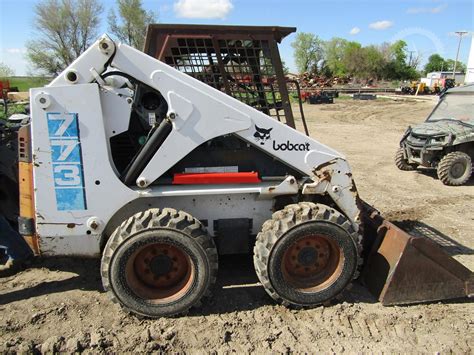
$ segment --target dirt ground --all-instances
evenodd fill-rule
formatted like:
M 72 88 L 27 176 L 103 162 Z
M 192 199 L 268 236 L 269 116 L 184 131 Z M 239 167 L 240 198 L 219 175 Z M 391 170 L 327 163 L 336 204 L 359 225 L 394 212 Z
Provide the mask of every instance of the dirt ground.
M 217 286 L 212 299 L 185 317 L 151 320 L 143 320 L 126 314 L 108 300 L 101 287 L 98 260 L 53 259 L 36 262 L 30 269 L 11 277 L 0 279 L 0 351 L 34 351 L 49 352 L 61 350 L 71 352 L 84 350 L 93 352 L 140 351 L 206 352 L 309 353 L 373 352 L 406 353 L 472 353 L 474 348 L 473 325 L 474 304 L 467 300 L 398 307 L 383 307 L 361 286 L 356 283 L 343 302 L 329 307 L 321 307 L 309 310 L 291 310 L 274 304 L 257 281 L 250 258 L 235 257 L 221 260 Z M 305 106 L 310 131 L 313 137 L 345 154 L 352 167 L 355 180 L 362 198 L 383 212 L 385 216 L 414 232 L 428 233 L 470 269 L 474 269 L 474 180 L 462 187 L 446 187 L 430 172 L 404 172 L 397 170 L 393 162 L 393 156 L 400 138 L 407 125 L 421 122 L 434 105 L 434 101 L 425 102 L 381 100 L 365 103 L 340 98 L 334 105 Z

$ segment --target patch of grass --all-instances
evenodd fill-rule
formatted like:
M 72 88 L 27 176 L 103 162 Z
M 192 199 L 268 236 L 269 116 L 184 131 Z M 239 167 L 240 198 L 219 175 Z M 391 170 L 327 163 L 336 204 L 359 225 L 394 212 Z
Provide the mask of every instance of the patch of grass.
M 348 94 L 340 93 L 338 98 L 335 98 L 335 100 L 352 100 L 352 94 Z
M 377 99 L 375 100 L 380 101 L 393 101 L 393 99 L 388 97 L 383 97 L 377 96 Z
M 52 79 L 53 78 L 43 77 L 18 77 L 17 76 L 13 77 L 6 78 L 10 83 L 10 87 L 17 87 L 20 92 L 27 91 L 31 88 L 42 87 L 49 83 Z

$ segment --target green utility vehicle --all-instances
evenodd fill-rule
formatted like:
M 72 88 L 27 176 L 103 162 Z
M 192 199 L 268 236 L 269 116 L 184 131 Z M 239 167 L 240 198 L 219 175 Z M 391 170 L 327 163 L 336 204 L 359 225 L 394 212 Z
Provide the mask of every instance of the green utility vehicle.
M 474 84 L 449 89 L 441 96 L 438 103 L 425 122 L 414 127 L 408 127 L 400 142 L 400 146 L 395 157 L 396 166 L 402 170 L 415 170 L 418 166 L 436 169 L 438 177 L 445 185 L 457 186 L 465 184 L 472 175 L 472 162 L 474 158 Z

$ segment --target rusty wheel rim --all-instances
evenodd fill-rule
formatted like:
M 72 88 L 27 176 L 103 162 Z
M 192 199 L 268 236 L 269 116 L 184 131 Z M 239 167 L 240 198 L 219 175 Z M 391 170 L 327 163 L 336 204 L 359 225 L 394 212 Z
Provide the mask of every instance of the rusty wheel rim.
M 173 302 L 185 295 L 192 285 L 195 275 L 195 269 L 190 257 L 184 250 L 175 245 L 167 243 L 154 243 L 145 245 L 133 253 L 126 265 L 126 280 L 131 289 L 135 294 L 151 303 L 159 304 Z
M 312 234 L 314 235 L 305 236 L 293 242 L 287 249 L 283 255 L 281 269 L 285 281 L 300 292 L 317 292 L 326 288 L 336 281 L 341 274 L 344 262 L 343 254 L 337 243 L 327 236 L 322 234 Z

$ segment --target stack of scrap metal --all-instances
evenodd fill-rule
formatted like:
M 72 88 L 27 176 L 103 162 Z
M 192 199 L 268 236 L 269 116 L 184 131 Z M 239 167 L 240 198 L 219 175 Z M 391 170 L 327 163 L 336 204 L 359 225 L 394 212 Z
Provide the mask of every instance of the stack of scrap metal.
M 346 84 L 350 82 L 350 77 L 330 77 L 322 76 L 312 73 L 306 72 L 296 76 L 295 80 L 296 79 L 300 85 L 301 89 L 313 89 L 327 87 L 331 87 L 335 85 L 342 85 Z

